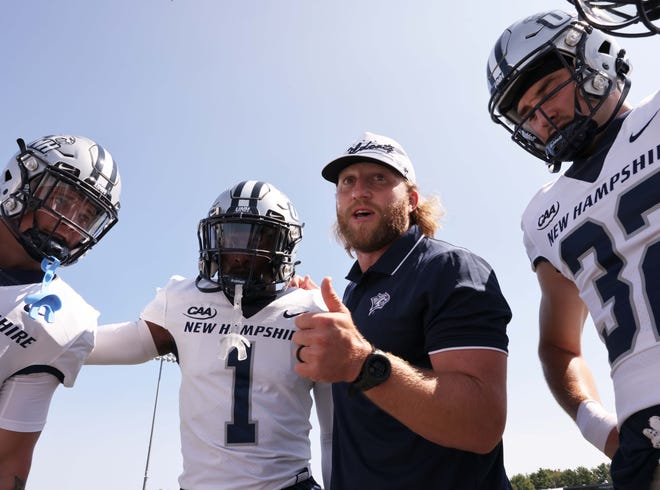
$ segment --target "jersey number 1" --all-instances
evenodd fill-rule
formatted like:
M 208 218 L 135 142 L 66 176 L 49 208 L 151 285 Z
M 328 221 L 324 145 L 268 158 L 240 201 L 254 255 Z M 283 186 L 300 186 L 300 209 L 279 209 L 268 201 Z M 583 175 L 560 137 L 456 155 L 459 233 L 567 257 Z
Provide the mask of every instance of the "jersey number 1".
M 256 423 L 250 421 L 251 391 L 251 383 L 252 355 L 253 347 L 250 346 L 246 348 L 247 356 L 246 360 L 238 361 L 238 349 L 233 349 L 229 354 L 227 358 L 227 365 L 234 369 L 233 405 L 232 410 L 233 416 L 233 420 L 226 423 L 226 445 L 241 444 L 252 444 L 256 443 Z

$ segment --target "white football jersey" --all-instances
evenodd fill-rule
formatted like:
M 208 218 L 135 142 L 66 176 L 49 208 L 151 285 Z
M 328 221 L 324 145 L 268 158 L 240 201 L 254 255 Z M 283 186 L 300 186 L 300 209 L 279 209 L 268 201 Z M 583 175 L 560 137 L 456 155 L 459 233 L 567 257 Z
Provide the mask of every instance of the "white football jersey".
M 638 410 L 660 403 L 657 373 L 660 367 L 660 91 L 645 100 L 625 118 L 606 155 L 600 173 L 590 182 L 562 175 L 537 193 L 523 214 L 522 225 L 526 249 L 532 263 L 542 257 L 548 260 L 566 277 L 574 282 L 608 351 L 619 423 Z
M 240 309 L 234 309 L 223 292 L 203 293 L 198 290 L 194 281 L 174 275 L 142 313 L 141 318 L 166 328 L 175 339 L 182 376 L 180 390 L 181 449 L 183 457 L 183 472 L 179 479 L 180 488 L 194 490 L 241 489 L 268 490 L 279 489 L 293 484 L 299 471 L 309 467 L 311 452 L 309 440 L 312 382 L 297 375 L 294 370 L 294 348 L 291 337 L 296 330 L 295 316 L 303 312 L 318 312 L 326 309 L 319 293 L 291 288 L 250 318 L 244 318 Z
M 24 301 L 27 295 L 41 292 L 41 283 L 33 284 L 4 285 L 0 287 L 0 382 L 22 369 L 35 365 L 52 367 L 60 371 L 63 376 L 62 383 L 69 388 L 73 385 L 84 360 L 92 349 L 94 344 L 94 332 L 97 325 L 99 313 L 93 308 L 65 282 L 57 276 L 48 284 L 48 294 L 55 294 L 61 299 L 62 308 L 54 312 L 53 323 L 48 323 L 41 313 L 34 319 L 30 317 Z

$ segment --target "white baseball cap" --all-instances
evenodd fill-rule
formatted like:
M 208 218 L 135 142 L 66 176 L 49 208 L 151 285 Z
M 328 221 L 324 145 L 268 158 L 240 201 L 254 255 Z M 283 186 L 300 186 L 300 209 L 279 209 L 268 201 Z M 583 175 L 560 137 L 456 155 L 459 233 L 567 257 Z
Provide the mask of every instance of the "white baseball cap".
M 398 172 L 412 184 L 416 183 L 414 168 L 408 156 L 400 144 L 391 138 L 369 132 L 365 132 L 360 139 L 353 142 L 350 147 L 346 149 L 344 153 L 326 165 L 321 172 L 324 179 L 337 184 L 339 173 L 348 166 L 357 162 L 370 161 L 384 165 Z

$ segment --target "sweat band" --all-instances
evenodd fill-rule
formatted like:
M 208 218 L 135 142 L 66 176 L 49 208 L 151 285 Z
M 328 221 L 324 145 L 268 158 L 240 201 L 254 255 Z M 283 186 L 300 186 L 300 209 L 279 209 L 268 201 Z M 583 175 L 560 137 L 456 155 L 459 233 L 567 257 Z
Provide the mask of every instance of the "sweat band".
M 616 415 L 607 411 L 599 402 L 589 399 L 585 399 L 579 406 L 576 419 L 576 423 L 585 439 L 601 451 L 604 452 L 607 440 L 610 433 L 617 425 L 617 419 Z

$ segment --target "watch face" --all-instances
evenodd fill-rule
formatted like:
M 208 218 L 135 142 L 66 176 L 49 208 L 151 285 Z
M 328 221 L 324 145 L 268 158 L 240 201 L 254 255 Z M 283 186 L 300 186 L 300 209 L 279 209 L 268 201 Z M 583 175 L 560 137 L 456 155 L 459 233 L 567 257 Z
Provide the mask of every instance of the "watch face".
M 358 392 L 365 391 L 379 385 L 387 380 L 391 373 L 391 365 L 389 360 L 385 353 L 375 349 L 366 359 L 361 371 L 356 380 L 349 385 L 349 397 Z
M 377 350 L 368 357 L 366 369 L 368 377 L 371 381 L 371 384 L 374 386 L 384 381 L 390 376 L 391 370 L 391 364 L 385 353 Z
M 389 364 L 388 360 L 383 358 L 379 356 L 379 357 L 374 358 L 372 362 L 368 366 L 369 375 L 375 378 L 379 379 L 385 376 L 389 373 Z

